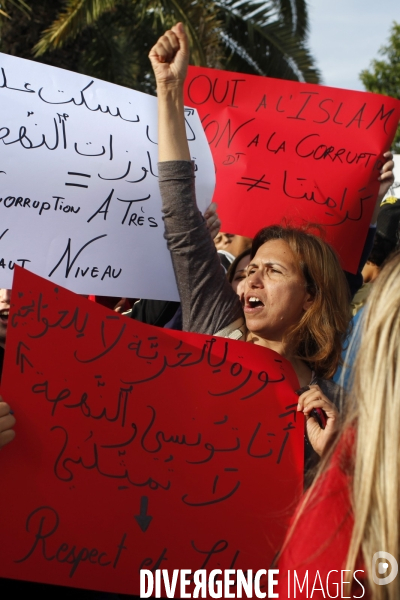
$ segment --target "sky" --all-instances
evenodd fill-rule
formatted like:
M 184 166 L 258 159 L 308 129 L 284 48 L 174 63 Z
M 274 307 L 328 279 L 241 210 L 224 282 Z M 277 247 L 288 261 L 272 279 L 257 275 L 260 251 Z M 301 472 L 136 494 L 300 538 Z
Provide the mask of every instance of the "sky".
M 361 70 L 369 68 L 372 60 L 379 57 L 378 51 L 382 45 L 386 45 L 390 34 L 391 25 L 395 19 L 400 24 L 400 0 L 347 0 L 307 0 L 310 25 L 309 47 L 313 56 L 322 75 L 322 83 L 325 85 L 363 91 L 363 86 L 358 77 Z

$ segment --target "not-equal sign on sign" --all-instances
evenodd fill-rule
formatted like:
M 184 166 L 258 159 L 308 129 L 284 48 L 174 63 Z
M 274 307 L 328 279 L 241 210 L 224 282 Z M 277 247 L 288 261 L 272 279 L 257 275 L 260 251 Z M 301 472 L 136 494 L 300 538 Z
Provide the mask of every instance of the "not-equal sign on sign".
M 67 186 L 71 186 L 84 188 L 88 188 L 88 185 L 81 183 L 76 183 L 66 182 L 65 185 Z M 78 177 L 82 177 L 91 178 L 91 175 L 82 173 L 74 172 L 68 172 L 68 175 L 76 176 Z

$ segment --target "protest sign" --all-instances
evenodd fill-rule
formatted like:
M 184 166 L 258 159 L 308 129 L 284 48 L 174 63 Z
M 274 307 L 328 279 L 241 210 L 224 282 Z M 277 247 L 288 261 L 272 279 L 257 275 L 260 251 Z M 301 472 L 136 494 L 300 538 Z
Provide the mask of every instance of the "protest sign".
M 281 543 L 302 488 L 303 470 L 304 418 L 296 411 L 298 382 L 290 364 L 274 351 L 241 342 L 151 327 L 114 313 L 17 267 L 15 277 L 2 387 L 3 397 L 11 404 L 17 418 L 16 439 L 2 450 L 0 469 L 3 515 L 0 550 L 0 576 L 126 593 L 139 594 L 139 569 L 251 569 L 268 569 Z
M 0 58 L 0 286 L 11 289 L 13 265 L 25 266 L 34 272 L 79 293 L 131 297 L 179 300 L 169 253 L 164 239 L 157 165 L 157 98 L 79 74 L 2 54 Z M 200 209 L 204 210 L 211 201 L 214 187 L 214 169 L 211 154 L 198 117 L 194 109 L 186 109 L 185 113 L 190 150 L 199 174 L 197 190 Z
M 280 223 L 285 219 L 296 225 L 306 221 L 323 225 L 326 231 L 326 238 L 335 248 L 345 269 L 356 272 L 379 187 L 378 176 L 383 163 L 382 153 L 390 149 L 400 115 L 400 102 L 390 97 L 224 71 L 190 66 L 185 89 L 185 104 L 197 108 L 213 154 L 217 176 L 215 195 L 223 231 L 252 237 L 263 226 Z

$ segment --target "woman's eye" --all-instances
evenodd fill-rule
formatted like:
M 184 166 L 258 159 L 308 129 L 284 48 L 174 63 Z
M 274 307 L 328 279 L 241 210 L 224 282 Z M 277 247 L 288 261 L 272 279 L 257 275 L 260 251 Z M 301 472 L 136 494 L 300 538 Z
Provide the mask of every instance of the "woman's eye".
M 238 281 L 242 280 L 246 278 L 246 275 L 244 274 L 240 274 L 242 275 L 237 275 L 234 277 L 234 281 Z

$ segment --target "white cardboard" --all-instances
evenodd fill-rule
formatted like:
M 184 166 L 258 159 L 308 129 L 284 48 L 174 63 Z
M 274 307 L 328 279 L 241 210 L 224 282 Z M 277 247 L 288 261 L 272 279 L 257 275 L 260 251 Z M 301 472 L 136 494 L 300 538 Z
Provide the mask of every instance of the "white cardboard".
M 77 293 L 171 300 L 178 300 L 175 278 L 165 240 L 157 175 L 157 98 L 79 74 L 6 55 L 0 55 L 0 288 L 10 288 L 12 284 L 13 264 L 18 264 Z M 203 212 L 211 201 L 215 183 L 215 172 L 210 150 L 197 113 L 194 109 L 186 109 L 187 131 L 191 155 L 197 167 L 196 189 L 199 207 Z

